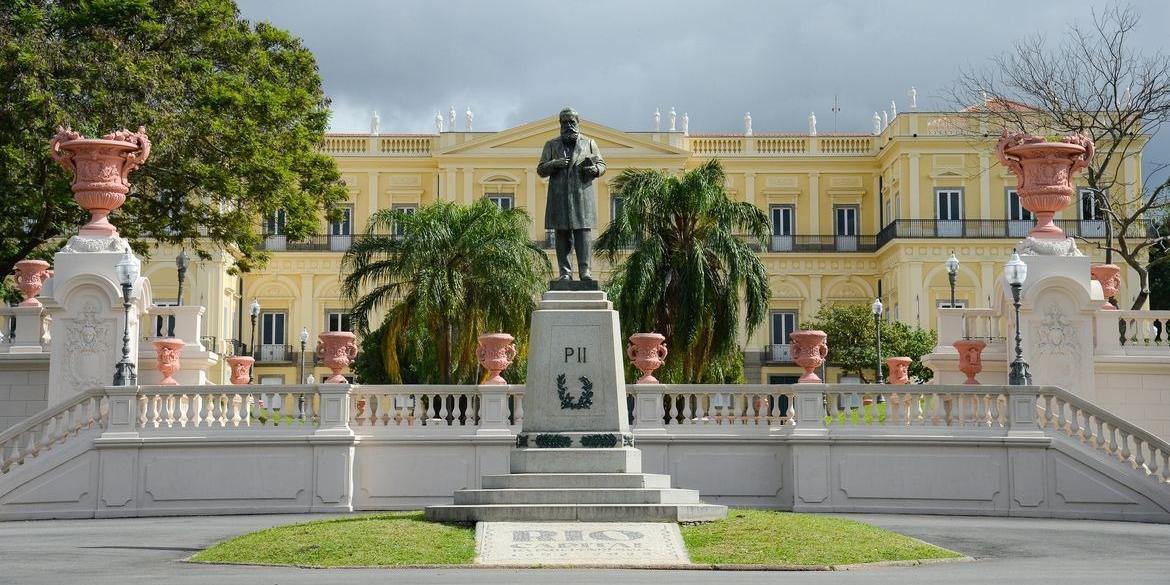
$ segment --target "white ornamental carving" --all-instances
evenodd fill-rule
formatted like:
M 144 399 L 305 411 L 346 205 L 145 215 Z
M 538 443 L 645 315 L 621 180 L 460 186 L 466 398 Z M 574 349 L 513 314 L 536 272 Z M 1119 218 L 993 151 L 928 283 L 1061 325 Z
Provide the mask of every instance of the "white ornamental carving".
M 1072 321 L 1066 316 L 1062 307 L 1057 304 L 1050 304 L 1045 310 L 1044 315 L 1038 335 L 1039 342 L 1037 346 L 1038 354 L 1042 356 L 1046 355 L 1074 357 L 1080 353 L 1079 338 L 1077 330 Z
M 1029 236 L 1020 242 L 1017 246 L 1017 252 L 1022 256 L 1034 255 L 1039 256 L 1067 256 L 1078 257 L 1084 255 L 1079 250 L 1074 239 L 1070 237 L 1063 239 L 1040 239 Z
M 59 253 L 84 253 L 107 252 L 123 252 L 129 250 L 128 243 L 124 239 L 117 237 L 108 238 L 106 237 L 95 237 L 73 236 L 68 241 L 66 245 L 61 249 Z
M 83 389 L 103 385 L 105 380 L 104 363 L 103 356 L 109 354 L 110 344 L 115 341 L 107 320 L 98 319 L 98 309 L 95 303 L 91 300 L 84 305 L 79 317 L 67 327 L 66 354 L 67 367 L 66 373 L 73 388 Z

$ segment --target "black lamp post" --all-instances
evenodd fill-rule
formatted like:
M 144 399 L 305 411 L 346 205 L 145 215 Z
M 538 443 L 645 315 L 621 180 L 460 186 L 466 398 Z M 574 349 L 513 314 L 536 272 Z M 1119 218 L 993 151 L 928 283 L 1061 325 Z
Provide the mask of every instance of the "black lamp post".
M 177 305 L 183 305 L 183 287 L 186 274 L 189 264 L 189 257 L 184 249 L 181 249 L 180 253 L 176 256 L 175 261 L 177 269 L 178 286 L 177 299 Z
M 1027 266 L 1020 258 L 1017 252 L 1013 252 L 1012 256 L 1004 268 L 1004 276 L 1011 289 L 1015 316 L 1015 357 L 1010 365 L 1009 380 L 1009 385 L 1031 385 L 1032 379 L 1028 370 L 1029 366 L 1024 360 L 1022 354 L 1022 338 L 1020 328 L 1020 300 L 1022 286 L 1026 279 L 1027 273 Z
M 131 292 L 140 272 L 139 260 L 127 249 L 115 268 L 122 290 L 124 314 L 124 333 L 122 342 L 122 359 L 116 364 L 113 382 L 113 386 L 130 386 L 137 385 L 137 377 L 134 364 L 130 359 L 129 315 L 131 304 Z
M 875 298 L 875 300 L 871 306 L 871 310 L 874 316 L 876 340 L 876 383 L 880 384 L 884 383 L 881 356 L 881 346 L 880 321 L 883 311 L 883 306 L 879 298 Z
M 258 299 L 254 298 L 250 306 L 250 321 L 251 325 L 250 354 L 254 359 L 251 367 L 252 371 L 251 382 L 255 383 L 254 369 L 255 365 L 255 359 L 257 356 L 257 352 L 255 351 L 256 323 L 257 319 L 260 313 L 261 307 Z
M 948 274 L 950 289 L 950 308 L 955 308 L 956 304 L 955 292 L 958 270 L 960 262 L 959 262 L 952 249 L 950 257 L 946 261 L 946 267 Z

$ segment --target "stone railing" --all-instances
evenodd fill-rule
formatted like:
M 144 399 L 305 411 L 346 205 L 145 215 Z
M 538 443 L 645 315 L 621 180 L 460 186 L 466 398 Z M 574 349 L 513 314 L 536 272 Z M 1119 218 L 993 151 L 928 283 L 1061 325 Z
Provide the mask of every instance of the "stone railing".
M 955 429 L 1003 430 L 1009 427 L 1006 410 L 1009 396 L 998 387 L 910 385 L 834 385 L 831 390 L 825 392 L 826 423 L 829 428 L 849 428 L 886 429 L 924 427 L 944 427 Z
M 51 319 L 43 307 L 0 306 L 0 353 L 33 353 L 48 352 L 50 340 L 49 327 Z
M 1170 353 L 1170 311 L 1164 310 L 1120 310 L 1115 312 L 1119 322 L 1120 343 L 1128 349 L 1141 348 L 1160 348 L 1163 353 Z
M 0 434 L 0 476 L 9 473 L 16 467 L 81 435 L 104 428 L 108 413 L 108 403 L 103 390 L 95 389 L 33 416 Z
M 748 427 L 764 431 L 774 427 L 796 424 L 792 386 L 759 384 L 725 385 L 679 384 L 672 385 L 629 384 L 626 391 L 633 405 L 631 420 L 633 428 L 639 431 L 657 429 L 673 433 L 731 432 Z
M 475 386 L 459 385 L 366 385 L 354 387 L 350 397 L 351 424 L 358 432 L 453 433 L 457 434 L 490 429 L 520 430 L 523 419 L 524 385 Z
M 398 157 L 426 157 L 434 153 L 435 135 L 413 135 L 405 134 L 383 135 L 374 135 L 358 133 L 332 133 L 326 135 L 320 147 L 324 153 L 336 156 L 375 156 Z
M 315 428 L 319 423 L 320 396 L 315 386 L 215 385 L 193 386 L 143 386 L 138 389 L 133 427 L 137 431 L 149 431 L 175 429 L 228 430 L 262 430 L 280 427 L 293 428 Z
M 867 135 L 821 135 L 757 136 L 711 135 L 709 136 L 693 136 L 688 139 L 689 146 L 694 155 L 710 157 L 783 157 L 818 156 L 869 156 L 877 153 L 877 144 L 876 137 Z

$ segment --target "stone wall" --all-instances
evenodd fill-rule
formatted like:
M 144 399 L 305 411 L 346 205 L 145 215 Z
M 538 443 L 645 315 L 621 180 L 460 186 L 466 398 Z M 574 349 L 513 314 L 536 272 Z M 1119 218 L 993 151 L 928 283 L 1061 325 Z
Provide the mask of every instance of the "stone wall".
M 47 397 L 49 354 L 0 354 L 0 432 L 47 408 Z

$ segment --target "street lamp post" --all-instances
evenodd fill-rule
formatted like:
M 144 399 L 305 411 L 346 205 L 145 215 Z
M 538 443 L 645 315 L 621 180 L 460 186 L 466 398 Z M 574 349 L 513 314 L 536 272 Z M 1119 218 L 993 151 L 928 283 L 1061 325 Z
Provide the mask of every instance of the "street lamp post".
M 189 264 L 189 257 L 183 248 L 175 259 L 177 269 L 178 289 L 176 303 L 181 306 L 183 303 L 183 287 L 186 274 Z
M 876 340 L 876 383 L 880 384 L 884 383 L 882 368 L 881 349 L 880 321 L 883 311 L 883 306 L 879 298 L 875 298 L 875 300 L 871 306 L 871 310 L 874 316 Z
M 299 337 L 300 343 L 300 355 L 299 378 L 300 383 L 305 383 L 305 373 L 304 375 L 305 361 L 304 356 L 306 349 L 306 345 L 309 339 L 310 335 L 307 327 L 303 327 Z
M 952 249 L 950 257 L 946 261 L 946 267 L 948 274 L 950 289 L 950 308 L 955 308 L 956 303 L 955 292 L 958 270 L 960 262 L 959 262 Z
M 250 340 L 250 353 L 253 360 L 251 367 L 252 371 L 251 382 L 256 384 L 254 374 L 255 360 L 257 353 L 255 349 L 256 329 L 256 322 L 260 313 L 261 307 L 258 299 L 254 298 L 250 306 L 251 339 Z
M 1015 356 L 1010 366 L 1009 385 L 1031 385 L 1032 379 L 1028 365 L 1024 360 L 1022 354 L 1022 339 L 1020 325 L 1021 288 L 1026 279 L 1027 273 L 1027 266 L 1020 258 L 1017 252 L 1013 252 L 1009 261 L 1004 267 L 1004 276 L 1011 289 L 1015 316 Z
M 113 386 L 131 386 L 137 384 L 137 377 L 134 364 L 130 359 L 129 317 L 131 304 L 131 291 L 140 273 L 139 261 L 127 249 L 115 268 L 122 290 L 124 314 L 124 333 L 122 343 L 122 358 L 116 365 L 113 381 Z

